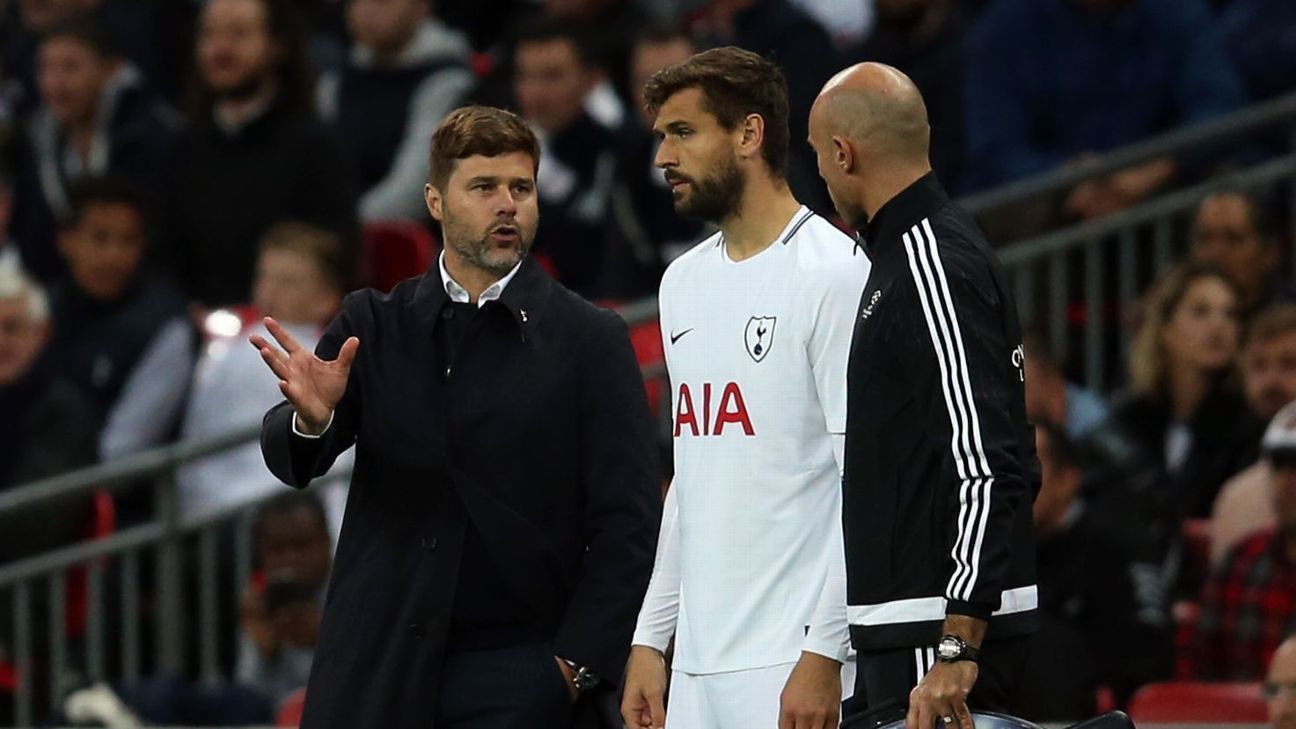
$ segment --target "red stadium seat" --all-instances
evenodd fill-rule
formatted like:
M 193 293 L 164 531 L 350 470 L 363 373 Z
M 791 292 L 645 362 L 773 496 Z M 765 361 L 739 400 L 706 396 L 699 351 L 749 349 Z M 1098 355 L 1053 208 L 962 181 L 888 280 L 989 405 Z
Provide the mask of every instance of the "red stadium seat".
M 651 375 L 651 370 L 664 368 L 665 360 L 659 321 L 655 320 L 634 325 L 630 329 L 631 342 L 641 369 Z M 663 373 L 659 372 L 654 376 L 645 377 L 645 387 L 650 408 L 655 418 L 659 415 L 660 405 L 663 398 L 665 382 Z
M 1140 689 L 1132 698 L 1128 713 L 1137 724 L 1150 723 L 1211 724 L 1230 723 L 1262 723 L 1268 721 L 1266 708 L 1259 683 L 1210 683 L 1182 681 L 1149 684 Z
M 89 591 L 88 572 L 85 565 L 79 565 L 68 570 L 65 579 L 66 598 L 65 607 L 65 624 L 66 634 L 72 638 L 79 638 L 85 635 L 89 605 Z M 112 535 L 116 529 L 116 517 L 115 504 L 111 494 L 105 490 L 94 491 L 91 513 L 85 536 L 87 540 L 101 539 Z
M 304 708 L 305 688 L 300 688 L 288 695 L 279 705 L 276 712 L 275 727 L 299 727 Z
M 434 235 L 420 224 L 410 221 L 371 222 L 364 227 L 362 271 L 363 283 L 384 292 L 389 291 L 400 281 L 424 273 L 432 263 L 438 247 Z

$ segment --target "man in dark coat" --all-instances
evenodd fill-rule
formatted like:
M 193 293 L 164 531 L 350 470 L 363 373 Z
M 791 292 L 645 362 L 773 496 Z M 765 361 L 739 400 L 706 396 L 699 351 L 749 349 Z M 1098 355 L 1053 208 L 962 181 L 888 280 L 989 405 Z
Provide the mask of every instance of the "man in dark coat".
M 312 355 L 272 320 L 266 324 L 284 350 L 252 337 L 289 399 L 267 413 L 261 442 L 269 468 L 288 484 L 303 488 L 354 443 L 356 464 L 302 721 L 302 727 L 490 729 L 572 727 L 572 703 L 589 704 L 621 678 L 637 612 L 648 582 L 660 513 L 660 494 L 647 401 L 624 323 L 554 283 L 527 255 L 538 221 L 535 185 L 539 143 L 518 116 L 496 109 L 470 107 L 451 113 L 433 137 L 428 207 L 444 229 L 445 250 L 436 269 L 398 285 L 388 296 L 369 290 L 351 294 Z

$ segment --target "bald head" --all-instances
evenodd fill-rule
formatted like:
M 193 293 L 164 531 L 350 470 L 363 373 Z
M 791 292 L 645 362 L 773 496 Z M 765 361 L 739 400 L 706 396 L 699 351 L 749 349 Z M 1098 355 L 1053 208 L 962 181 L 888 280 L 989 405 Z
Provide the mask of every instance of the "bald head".
M 840 72 L 825 85 L 812 108 L 810 120 L 812 130 L 818 127 L 828 136 L 841 136 L 850 141 L 858 150 L 871 156 L 926 163 L 930 132 L 925 105 L 918 89 L 908 77 L 893 67 L 878 63 L 867 62 L 854 65 Z

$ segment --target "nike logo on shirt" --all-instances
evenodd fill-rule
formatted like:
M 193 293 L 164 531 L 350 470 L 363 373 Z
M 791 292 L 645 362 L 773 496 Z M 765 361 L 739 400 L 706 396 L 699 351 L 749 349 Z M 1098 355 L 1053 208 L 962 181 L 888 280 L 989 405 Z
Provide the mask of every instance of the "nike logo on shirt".
M 670 340 L 672 345 L 685 335 L 694 330 L 694 328 L 690 328 L 676 333 L 673 332 L 670 336 Z

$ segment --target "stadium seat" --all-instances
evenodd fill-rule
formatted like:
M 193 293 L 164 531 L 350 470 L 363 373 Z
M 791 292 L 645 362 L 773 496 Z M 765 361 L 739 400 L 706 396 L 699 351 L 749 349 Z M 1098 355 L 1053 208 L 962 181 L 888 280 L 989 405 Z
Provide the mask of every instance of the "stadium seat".
M 432 263 L 438 247 L 435 237 L 426 227 L 411 221 L 371 222 L 364 226 L 362 272 L 364 284 L 385 292 L 389 291 L 400 281 L 424 273 Z
M 663 368 L 665 364 L 664 351 L 661 336 L 660 323 L 655 320 L 634 325 L 630 329 L 631 342 L 641 369 L 647 371 Z M 663 375 L 659 373 L 655 376 L 645 378 L 645 385 L 648 402 L 653 416 L 658 417 L 664 394 L 665 379 Z
M 1261 723 L 1267 721 L 1267 712 L 1259 683 L 1211 683 L 1182 681 L 1149 684 L 1143 687 L 1134 695 L 1129 707 L 1129 715 L 1137 723 L 1217 724 L 1224 723 Z
M 89 575 L 85 565 L 79 565 L 69 569 L 65 578 L 65 629 L 68 636 L 75 639 L 84 636 L 86 628 L 89 608 Z M 94 492 L 90 516 L 84 537 L 88 541 L 105 538 L 112 535 L 116 530 L 116 514 L 114 501 L 110 492 L 101 489 Z M 105 558 L 100 558 L 101 564 Z
M 276 710 L 275 727 L 299 727 L 304 708 L 305 688 L 300 688 L 285 697 Z

